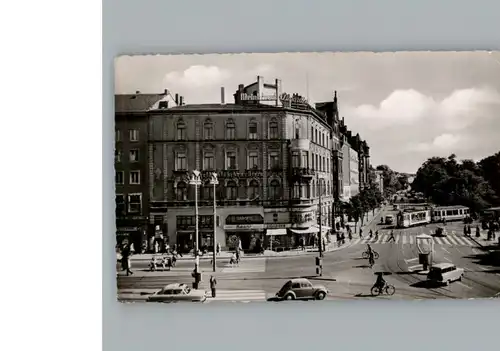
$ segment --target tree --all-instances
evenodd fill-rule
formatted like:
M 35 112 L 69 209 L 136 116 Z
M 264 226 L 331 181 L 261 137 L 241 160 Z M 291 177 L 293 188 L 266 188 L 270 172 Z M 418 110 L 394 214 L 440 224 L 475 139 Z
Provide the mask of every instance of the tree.
M 490 185 L 492 189 L 496 193 L 497 197 L 500 197 L 500 152 L 498 152 L 491 156 L 487 157 L 480 161 L 479 161 L 478 165 L 484 178 Z
M 434 203 L 438 205 L 462 205 L 470 207 L 472 211 L 478 212 L 496 201 L 497 197 L 489 183 L 485 180 L 480 166 L 471 160 L 464 160 L 460 162 L 456 161 L 456 157 L 453 153 L 448 158 L 436 157 L 429 158 L 418 170 L 415 179 L 412 184 L 412 189 L 416 191 L 421 192 Z
M 382 171 L 383 182 L 384 192 L 386 196 L 390 197 L 395 194 L 398 190 L 402 190 L 403 187 L 398 178 L 399 174 L 391 169 L 386 165 L 380 165 L 376 167 L 377 170 Z

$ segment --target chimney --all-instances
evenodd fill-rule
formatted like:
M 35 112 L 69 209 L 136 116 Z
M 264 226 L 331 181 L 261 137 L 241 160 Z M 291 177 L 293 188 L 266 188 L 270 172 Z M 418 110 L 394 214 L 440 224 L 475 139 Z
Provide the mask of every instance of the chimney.
M 225 104 L 225 88 L 223 87 L 221 87 L 221 104 Z
M 164 94 L 162 95 L 168 95 L 169 93 L 168 89 L 164 89 Z
M 183 96 L 180 96 L 179 99 L 179 105 L 182 106 L 183 106 Z
M 175 97 L 175 103 L 178 107 L 179 105 L 179 96 L 176 92 Z
M 136 94 L 140 94 L 140 91 L 138 90 L 134 93 Z

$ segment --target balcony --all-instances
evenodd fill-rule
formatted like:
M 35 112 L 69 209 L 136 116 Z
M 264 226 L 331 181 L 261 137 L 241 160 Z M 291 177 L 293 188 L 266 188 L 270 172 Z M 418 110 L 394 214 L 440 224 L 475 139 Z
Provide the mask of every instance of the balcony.
M 293 167 L 292 170 L 292 177 L 295 178 L 304 178 L 309 179 L 313 178 L 316 174 L 316 171 L 313 169 L 309 168 L 297 167 Z
M 309 151 L 310 145 L 310 140 L 308 139 L 293 139 L 292 141 L 291 139 L 291 144 L 290 146 L 292 150 L 298 150 L 305 151 Z

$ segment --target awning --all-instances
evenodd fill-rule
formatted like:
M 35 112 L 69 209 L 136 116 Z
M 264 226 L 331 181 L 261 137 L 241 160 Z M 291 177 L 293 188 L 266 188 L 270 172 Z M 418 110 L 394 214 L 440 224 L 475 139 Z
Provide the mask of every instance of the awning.
M 307 229 L 290 229 L 293 233 L 298 234 L 305 234 L 318 233 L 319 231 L 320 230 L 316 227 L 311 227 Z
M 285 235 L 287 234 L 287 230 L 285 228 L 282 228 L 278 229 L 267 229 L 266 235 L 272 236 Z
M 332 230 L 332 227 L 326 226 L 327 225 L 322 225 L 321 227 L 323 232 L 324 231 Z M 318 228 L 318 231 L 320 226 L 317 224 L 313 225 L 313 226 Z

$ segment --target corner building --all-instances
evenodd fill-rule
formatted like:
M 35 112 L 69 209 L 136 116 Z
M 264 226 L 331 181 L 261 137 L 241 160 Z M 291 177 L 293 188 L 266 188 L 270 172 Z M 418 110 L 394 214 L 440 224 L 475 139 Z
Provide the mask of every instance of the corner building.
M 198 192 L 199 220 L 199 246 L 213 247 L 213 185 L 209 185 L 210 173 L 217 172 L 219 183 L 215 192 L 217 204 L 216 229 L 216 240 L 225 249 L 233 249 L 240 239 L 244 251 L 253 251 L 259 242 L 273 249 L 297 246 L 301 237 L 306 244 L 312 243 L 318 233 L 319 197 L 321 191 L 321 218 L 325 232 L 330 229 L 332 214 L 331 129 L 327 124 L 325 115 L 310 106 L 298 95 L 282 94 L 279 80 L 272 84 L 265 84 L 262 77 L 258 77 L 257 82 L 246 86 L 240 85 L 234 95 L 235 103 L 225 105 L 222 91 L 221 104 L 186 105 L 150 112 L 148 131 L 150 214 L 151 224 L 164 224 L 167 229 L 169 243 L 190 249 L 194 246 L 195 232 L 195 187 L 188 182 L 192 170 L 200 170 L 203 180 Z M 266 88 L 270 95 L 265 96 Z

